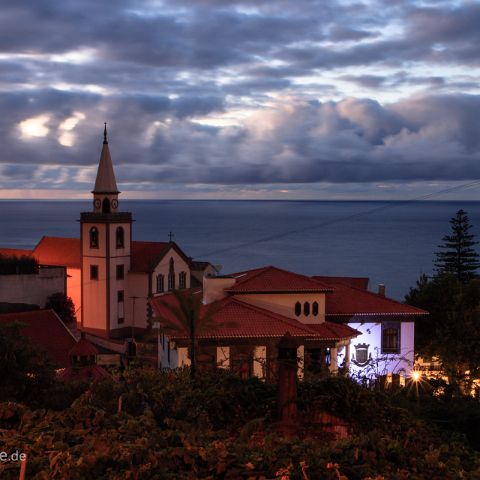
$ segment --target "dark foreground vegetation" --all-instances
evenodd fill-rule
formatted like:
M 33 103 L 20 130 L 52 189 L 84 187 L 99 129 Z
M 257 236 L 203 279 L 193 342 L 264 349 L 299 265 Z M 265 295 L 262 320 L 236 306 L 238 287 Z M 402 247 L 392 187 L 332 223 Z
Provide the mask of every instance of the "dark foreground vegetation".
M 93 385 L 62 386 L 54 382 L 47 385 L 32 384 L 28 404 L 22 403 L 12 390 L 2 390 L 1 394 L 15 401 L 0 403 L 0 450 L 28 452 L 27 479 L 80 479 L 273 479 L 431 479 L 480 478 L 480 410 L 478 401 L 466 398 L 442 399 L 420 388 L 418 398 L 414 390 L 404 389 L 386 392 L 369 391 L 344 378 L 331 378 L 299 384 L 299 434 L 297 438 L 282 438 L 274 428 L 277 407 L 275 387 L 254 379 L 244 380 L 225 372 L 199 376 L 192 380 L 186 371 L 156 371 L 145 367 L 135 366 Z M 351 433 L 348 438 L 337 440 L 314 424 L 315 412 L 328 411 L 350 423 Z M 0 463 L 0 479 L 18 479 L 18 464 Z

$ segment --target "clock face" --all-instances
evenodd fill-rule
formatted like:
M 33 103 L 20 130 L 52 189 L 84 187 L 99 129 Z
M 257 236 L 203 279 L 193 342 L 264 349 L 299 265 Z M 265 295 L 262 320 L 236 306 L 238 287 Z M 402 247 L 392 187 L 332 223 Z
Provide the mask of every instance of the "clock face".
M 114 198 L 111 202 L 111 205 L 113 209 L 116 209 L 118 206 L 118 201 L 115 199 Z
M 94 208 L 96 209 L 100 209 L 101 205 L 101 203 L 100 198 L 99 200 L 98 198 L 94 200 Z

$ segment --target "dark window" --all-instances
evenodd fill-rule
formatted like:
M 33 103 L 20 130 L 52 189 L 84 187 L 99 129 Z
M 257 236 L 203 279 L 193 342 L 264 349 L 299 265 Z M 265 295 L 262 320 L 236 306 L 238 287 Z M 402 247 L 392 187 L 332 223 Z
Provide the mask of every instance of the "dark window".
M 122 227 L 118 227 L 116 230 L 116 248 L 124 248 L 124 230 Z
M 156 278 L 156 292 L 159 293 L 164 292 L 164 276 L 163 274 L 159 274 Z
M 90 248 L 98 248 L 99 246 L 99 239 L 98 230 L 96 227 L 92 227 L 90 230 Z
M 102 205 L 102 213 L 110 213 L 110 202 L 108 198 L 106 196 L 103 200 Z
M 124 265 L 122 264 L 116 266 L 116 278 L 117 280 L 121 280 L 124 279 Z
M 304 314 L 305 316 L 309 316 L 310 314 L 310 304 L 309 302 L 305 302 L 304 305 Z
M 301 308 L 302 310 L 301 304 L 300 302 L 296 302 L 295 307 L 295 314 L 296 316 L 300 316 L 301 314 Z
M 173 258 L 170 258 L 169 265 L 168 284 L 168 290 L 170 291 L 175 289 L 175 277 L 174 262 Z
M 167 346 L 167 356 L 168 362 L 170 365 L 170 341 L 168 341 Z
M 319 312 L 319 307 L 318 302 L 314 301 L 312 305 L 312 314 L 315 316 L 317 316 Z
M 117 303 L 118 323 L 120 324 L 124 323 L 124 292 L 123 290 L 117 292 Z
M 175 289 L 175 273 L 169 273 L 168 278 L 168 290 L 170 291 Z
M 396 323 L 389 322 L 389 323 L 382 324 L 382 353 L 387 354 L 400 354 L 400 324 Z
M 98 266 L 96 265 L 91 265 L 90 268 L 90 279 L 94 280 L 98 280 Z
M 187 277 L 186 272 L 181 272 L 179 275 L 179 288 L 181 289 L 185 289 L 186 287 L 186 279 Z

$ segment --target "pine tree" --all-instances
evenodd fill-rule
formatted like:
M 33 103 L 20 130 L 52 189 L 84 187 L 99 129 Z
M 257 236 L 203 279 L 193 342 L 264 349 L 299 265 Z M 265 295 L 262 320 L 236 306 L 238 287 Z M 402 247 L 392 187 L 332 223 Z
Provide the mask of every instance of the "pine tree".
M 474 240 L 474 235 L 468 232 L 471 227 L 468 216 L 464 210 L 460 209 L 450 221 L 451 227 L 451 234 L 444 236 L 442 240 L 444 243 L 437 247 L 444 249 L 444 251 L 435 252 L 436 257 L 435 264 L 438 274 L 453 274 L 460 282 L 464 283 L 477 276 L 476 271 L 480 267 L 479 256 L 473 247 L 479 242 Z

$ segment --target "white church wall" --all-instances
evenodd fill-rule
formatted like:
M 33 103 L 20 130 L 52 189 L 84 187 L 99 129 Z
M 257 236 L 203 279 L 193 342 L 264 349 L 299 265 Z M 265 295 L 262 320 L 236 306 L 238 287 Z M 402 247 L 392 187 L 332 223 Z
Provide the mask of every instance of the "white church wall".
M 163 257 L 157 265 L 152 274 L 152 292 L 154 295 L 158 293 L 163 293 L 168 291 L 168 276 L 170 269 L 170 261 L 172 258 L 174 262 L 175 282 L 175 288 L 178 289 L 180 284 L 180 273 L 185 271 L 186 277 L 186 288 L 190 288 L 190 269 L 187 263 L 174 249 L 170 249 L 167 254 Z M 159 274 L 164 275 L 164 292 L 157 292 L 156 285 L 157 285 L 156 280 Z

